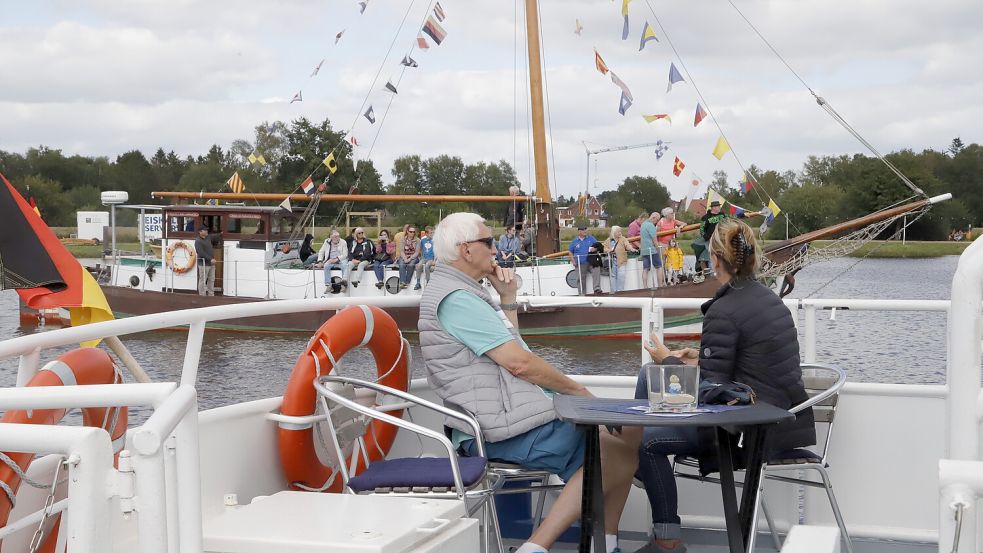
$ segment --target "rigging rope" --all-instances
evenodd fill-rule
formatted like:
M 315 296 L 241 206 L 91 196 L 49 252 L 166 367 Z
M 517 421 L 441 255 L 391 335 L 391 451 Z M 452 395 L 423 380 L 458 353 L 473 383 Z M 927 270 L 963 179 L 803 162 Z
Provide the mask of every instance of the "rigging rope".
M 817 94 L 791 66 L 787 61 L 763 35 L 734 3 L 733 0 L 727 0 L 732 7 L 772 52 L 810 93 L 816 100 L 819 106 L 826 112 L 890 169 L 902 182 L 918 195 L 928 198 L 927 194 L 916 185 L 882 154 L 841 116 L 825 99 Z

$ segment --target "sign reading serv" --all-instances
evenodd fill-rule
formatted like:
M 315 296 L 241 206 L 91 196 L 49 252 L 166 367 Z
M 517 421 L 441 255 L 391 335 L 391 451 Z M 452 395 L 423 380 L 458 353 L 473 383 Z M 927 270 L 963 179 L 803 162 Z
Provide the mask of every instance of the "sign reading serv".
M 140 237 L 141 243 L 151 239 L 162 239 L 162 214 L 143 214 L 142 224 L 139 226 L 140 232 Z

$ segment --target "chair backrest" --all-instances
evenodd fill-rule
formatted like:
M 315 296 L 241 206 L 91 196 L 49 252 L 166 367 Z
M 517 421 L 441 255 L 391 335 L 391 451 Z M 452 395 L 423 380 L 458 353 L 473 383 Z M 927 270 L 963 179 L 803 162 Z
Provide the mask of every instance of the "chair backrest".
M 323 447 L 325 456 L 323 460 L 327 466 L 341 473 L 346 485 L 355 461 L 355 456 L 363 456 L 363 462 L 367 465 L 369 460 L 365 452 L 365 445 L 363 437 L 370 422 L 369 417 L 338 402 L 338 397 L 357 402 L 355 386 L 349 383 L 328 382 L 323 384 L 320 395 L 322 407 L 320 411 L 326 409 L 330 414 L 330 418 L 315 426 L 319 444 Z M 353 465 L 346 468 L 342 466 L 346 459 L 350 459 Z M 322 425 L 327 428 L 322 430 Z
M 801 364 L 803 382 L 809 399 L 793 407 L 788 411 L 795 413 L 807 408 L 811 407 L 813 411 L 815 422 L 828 424 L 826 436 L 820 454 L 825 462 L 832 433 L 839 393 L 846 381 L 846 373 L 844 369 L 835 366 L 811 363 L 813 364 Z

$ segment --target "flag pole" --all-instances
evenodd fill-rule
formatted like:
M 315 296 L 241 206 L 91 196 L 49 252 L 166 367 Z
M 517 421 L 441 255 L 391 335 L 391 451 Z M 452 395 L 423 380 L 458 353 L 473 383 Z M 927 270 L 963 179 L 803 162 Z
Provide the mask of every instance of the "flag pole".
M 535 205 L 536 213 L 545 213 L 546 217 L 539 218 L 537 223 L 536 244 L 536 254 L 541 256 L 555 252 L 559 249 L 557 221 L 552 209 L 547 162 L 544 110 L 544 100 L 540 52 L 539 17 L 537 0 L 526 0 L 527 47 L 529 72 L 533 143 L 537 200 Z

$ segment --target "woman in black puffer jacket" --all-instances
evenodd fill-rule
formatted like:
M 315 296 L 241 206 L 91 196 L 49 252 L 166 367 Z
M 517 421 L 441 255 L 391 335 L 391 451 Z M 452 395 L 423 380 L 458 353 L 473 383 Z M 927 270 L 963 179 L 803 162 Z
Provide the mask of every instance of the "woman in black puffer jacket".
M 718 224 L 709 242 L 711 264 L 721 285 L 714 298 L 702 305 L 704 317 L 700 349 L 669 350 L 654 336 L 646 349 L 657 364 L 699 363 L 701 378 L 719 382 L 739 382 L 749 385 L 755 392 L 757 400 L 787 409 L 807 399 L 801 375 L 797 332 L 790 312 L 775 293 L 754 279 L 761 257 L 761 252 L 751 229 L 740 220 L 727 219 Z M 654 539 L 638 552 L 684 552 L 686 547 L 680 540 L 680 521 L 677 511 L 677 495 L 670 455 L 699 455 L 702 451 L 696 428 L 666 427 L 645 429 L 640 450 L 640 463 L 637 475 L 645 484 L 652 510 Z M 773 452 L 816 444 L 813 414 L 810 408 L 798 413 L 795 421 L 779 425 L 771 432 L 770 447 Z M 645 374 L 642 370 L 636 390 L 636 398 L 647 398 Z

